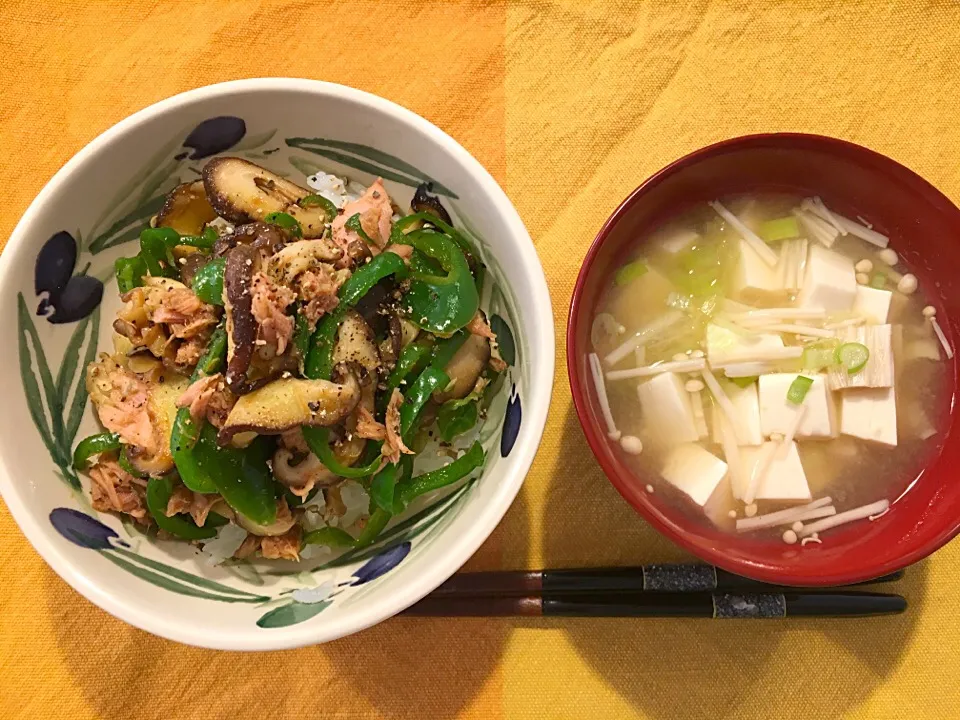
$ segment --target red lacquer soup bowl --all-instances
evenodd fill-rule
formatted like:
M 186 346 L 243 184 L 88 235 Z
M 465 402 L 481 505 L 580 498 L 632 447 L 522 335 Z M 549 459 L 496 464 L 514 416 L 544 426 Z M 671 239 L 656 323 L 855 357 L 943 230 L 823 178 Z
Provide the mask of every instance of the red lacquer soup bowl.
M 661 533 L 707 562 L 737 574 L 772 583 L 799 586 L 829 586 L 868 580 L 913 564 L 945 544 L 960 531 L 960 444 L 957 440 L 956 363 L 950 362 L 936 451 L 914 485 L 894 502 L 886 516 L 874 522 L 860 521 L 825 532 L 822 544 L 803 547 L 783 543 L 774 535 L 735 535 L 718 529 L 656 493 L 645 492 L 647 482 L 660 483 L 631 469 L 618 444 L 608 442 L 588 364 L 591 322 L 613 270 L 627 260 L 635 242 L 662 223 L 692 207 L 717 198 L 744 193 L 773 192 L 821 196 L 829 207 L 851 218 L 861 217 L 892 239 L 890 244 L 918 279 L 937 308 L 937 317 L 950 343 L 954 345 L 954 325 L 960 314 L 960 210 L 942 193 L 909 169 L 878 153 L 844 141 L 815 135 L 771 134 L 735 138 L 701 149 L 671 164 L 647 180 L 621 204 L 603 226 L 586 256 L 572 297 L 567 328 L 568 373 L 577 412 L 588 441 L 603 470 L 620 494 Z

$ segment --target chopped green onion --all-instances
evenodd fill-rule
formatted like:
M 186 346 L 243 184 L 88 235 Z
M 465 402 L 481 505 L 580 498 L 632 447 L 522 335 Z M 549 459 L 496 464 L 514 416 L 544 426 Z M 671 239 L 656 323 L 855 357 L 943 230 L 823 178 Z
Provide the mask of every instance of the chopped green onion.
M 858 343 L 845 343 L 837 348 L 835 355 L 836 362 L 845 368 L 849 374 L 853 374 L 864 368 L 868 361 L 870 356 L 870 351 L 865 345 Z
M 801 357 L 802 368 L 806 371 L 817 372 L 834 364 L 835 353 L 838 346 L 838 341 L 834 340 L 825 340 L 805 347 Z
M 787 393 L 787 401 L 796 405 L 802 404 L 813 383 L 813 379 L 802 375 L 798 375 L 791 384 Z
M 620 268 L 615 275 L 615 285 L 620 286 L 627 285 L 645 274 L 648 269 L 644 262 L 637 260 L 626 265 Z
M 797 217 L 792 216 L 766 221 L 760 226 L 758 234 L 765 242 L 774 242 L 782 240 L 791 239 L 799 237 L 801 233 L 799 223 Z
M 884 289 L 886 284 L 886 275 L 882 273 L 876 273 L 870 280 L 870 287 L 877 289 Z
M 300 223 L 292 216 L 284 212 L 272 212 L 263 217 L 263 221 L 269 224 L 275 225 L 289 231 L 291 235 L 298 237 L 302 237 L 302 229 Z
M 739 377 L 727 378 L 734 384 L 741 388 L 744 388 L 758 381 L 758 376 L 748 376 L 744 377 Z

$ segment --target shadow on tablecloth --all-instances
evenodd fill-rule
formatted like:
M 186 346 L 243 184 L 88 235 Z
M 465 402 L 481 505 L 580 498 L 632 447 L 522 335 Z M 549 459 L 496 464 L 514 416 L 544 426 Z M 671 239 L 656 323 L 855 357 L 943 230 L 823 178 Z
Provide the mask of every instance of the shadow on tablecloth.
M 45 566 L 44 589 L 63 661 L 89 704 L 103 720 L 218 720 L 341 717 L 362 717 L 413 720 L 456 717 L 484 691 L 490 693 L 489 702 L 499 704 L 499 676 L 496 670 L 511 628 L 510 622 L 479 619 L 397 618 L 346 638 L 324 645 L 271 653 L 218 652 L 183 646 L 128 626 L 83 599 Z M 510 510 L 510 514 L 465 567 L 471 571 L 497 568 L 508 536 L 511 550 L 506 554 L 523 564 L 529 541 L 527 510 L 522 495 Z
M 550 622 L 550 626 L 563 629 L 577 652 L 613 689 L 652 719 L 677 720 L 698 717 L 767 719 L 779 716 L 786 696 L 804 697 L 805 715 L 830 720 L 844 716 L 850 708 L 860 705 L 898 664 L 902 647 L 909 645 L 926 591 L 927 566 L 922 562 L 908 569 L 904 580 L 870 589 L 904 594 L 911 606 L 903 616 L 865 619 L 793 619 L 781 621 L 643 620 L 622 619 L 604 620 L 574 619 Z M 547 495 L 544 553 L 547 568 L 693 561 L 693 557 L 658 534 L 620 496 L 604 476 L 587 445 L 572 407 L 564 422 L 564 452 Z

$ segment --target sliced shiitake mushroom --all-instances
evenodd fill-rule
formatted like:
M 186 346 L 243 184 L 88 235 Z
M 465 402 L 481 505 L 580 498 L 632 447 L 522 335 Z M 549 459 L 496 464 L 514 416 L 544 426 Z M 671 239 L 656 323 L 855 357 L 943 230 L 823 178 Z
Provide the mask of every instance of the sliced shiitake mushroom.
M 440 202 L 438 197 L 428 194 L 432 191 L 433 183 L 421 183 L 416 189 L 415 194 L 411 203 L 411 207 L 414 212 L 422 212 L 431 214 L 438 218 L 447 224 L 452 226 L 452 220 L 449 214 Z
M 305 454 L 299 462 L 293 463 L 295 455 L 290 450 L 283 448 L 278 448 L 274 454 L 272 464 L 273 475 L 280 482 L 290 488 L 302 488 L 316 486 L 323 487 L 333 485 L 340 481 L 340 477 L 335 474 L 320 462 L 319 458 L 311 453 Z
M 184 183 L 174 188 L 167 197 L 156 218 L 156 226 L 172 228 L 182 235 L 199 235 L 203 232 L 205 225 L 216 218 L 217 214 L 207 199 L 203 182 L 199 180 L 194 182 Z
M 277 253 L 286 245 L 287 239 L 279 227 L 261 222 L 255 222 L 236 227 L 232 233 L 220 237 L 216 242 L 213 249 L 215 255 L 222 256 L 239 245 L 250 245 L 258 251 L 261 258 L 267 258 Z
M 433 399 L 440 404 L 451 399 L 459 399 L 468 395 L 473 388 L 488 362 L 491 354 L 490 344 L 488 338 L 471 333 L 443 369 L 452 381 L 446 390 L 434 392 Z
M 338 330 L 332 358 L 334 363 L 357 363 L 369 374 L 375 375 L 380 363 L 380 358 L 373 332 L 368 324 L 358 312 L 351 310 L 345 316 Z
M 285 212 L 296 218 L 300 224 L 305 238 L 313 238 L 323 236 L 325 225 L 331 221 L 322 206 L 300 207 L 297 203 L 313 192 L 247 160 L 235 157 L 220 157 L 208 162 L 203 171 L 203 183 L 208 201 L 219 215 L 232 222 L 239 223 L 261 220 L 271 212 Z
M 149 417 L 158 437 L 158 447 L 155 453 L 149 454 L 135 446 L 128 446 L 127 458 L 131 464 L 142 473 L 157 476 L 167 473 L 175 467 L 170 450 L 170 439 L 175 418 L 178 410 L 176 402 L 189 385 L 189 380 L 181 375 L 167 374 L 162 383 L 150 384 L 147 403 Z
M 218 434 L 218 442 L 222 445 L 228 444 L 235 433 L 253 430 L 261 435 L 279 434 L 294 427 L 307 426 L 330 426 L 344 419 L 356 406 L 360 399 L 360 383 L 355 373 L 338 366 L 335 370 L 335 376 L 340 382 L 291 378 L 277 379 L 250 393 L 240 397 L 230 412 L 223 427 Z
M 252 297 L 251 292 L 253 275 L 259 263 L 259 252 L 250 245 L 238 245 L 227 252 L 224 273 L 224 287 L 226 318 L 226 325 L 228 340 L 228 361 L 226 373 L 226 382 L 231 391 L 237 394 L 242 394 L 251 390 L 247 382 L 247 372 L 253 358 L 257 329 L 257 324 L 252 312 Z

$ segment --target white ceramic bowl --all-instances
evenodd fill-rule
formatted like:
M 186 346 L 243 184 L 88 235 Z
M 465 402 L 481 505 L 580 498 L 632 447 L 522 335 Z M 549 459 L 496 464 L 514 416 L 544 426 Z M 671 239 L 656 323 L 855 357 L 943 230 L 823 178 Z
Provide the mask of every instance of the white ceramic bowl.
M 453 574 L 488 537 L 516 496 L 541 439 L 552 388 L 555 350 L 550 299 L 540 262 L 520 218 L 493 178 L 452 138 L 414 113 L 373 95 L 333 84 L 295 79 L 257 79 L 224 83 L 181 94 L 134 114 L 96 138 L 55 175 L 21 218 L 0 258 L 0 321 L 9 352 L 0 372 L 7 397 L 0 419 L 0 492 L 27 538 L 60 576 L 98 606 L 141 629 L 185 643 L 221 649 L 258 650 L 294 647 L 331 640 L 366 628 L 408 607 Z M 379 174 L 398 206 L 408 205 L 416 184 L 431 178 L 457 225 L 476 240 L 489 272 L 482 303 L 502 336 L 513 336 L 512 361 L 502 395 L 494 402 L 480 435 L 489 457 L 480 479 L 462 483 L 443 495 L 431 497 L 396 520 L 377 544 L 363 551 L 314 559 L 299 568 L 266 563 L 213 566 L 189 544 L 152 541 L 110 515 L 95 513 L 68 462 L 77 440 L 98 430 L 83 388 L 83 369 L 96 350 L 110 348 L 111 320 L 119 302 L 111 268 L 116 257 L 135 254 L 137 234 L 157 208 L 157 200 L 177 182 L 191 178 L 212 154 L 241 155 L 300 181 L 320 169 L 368 184 Z

